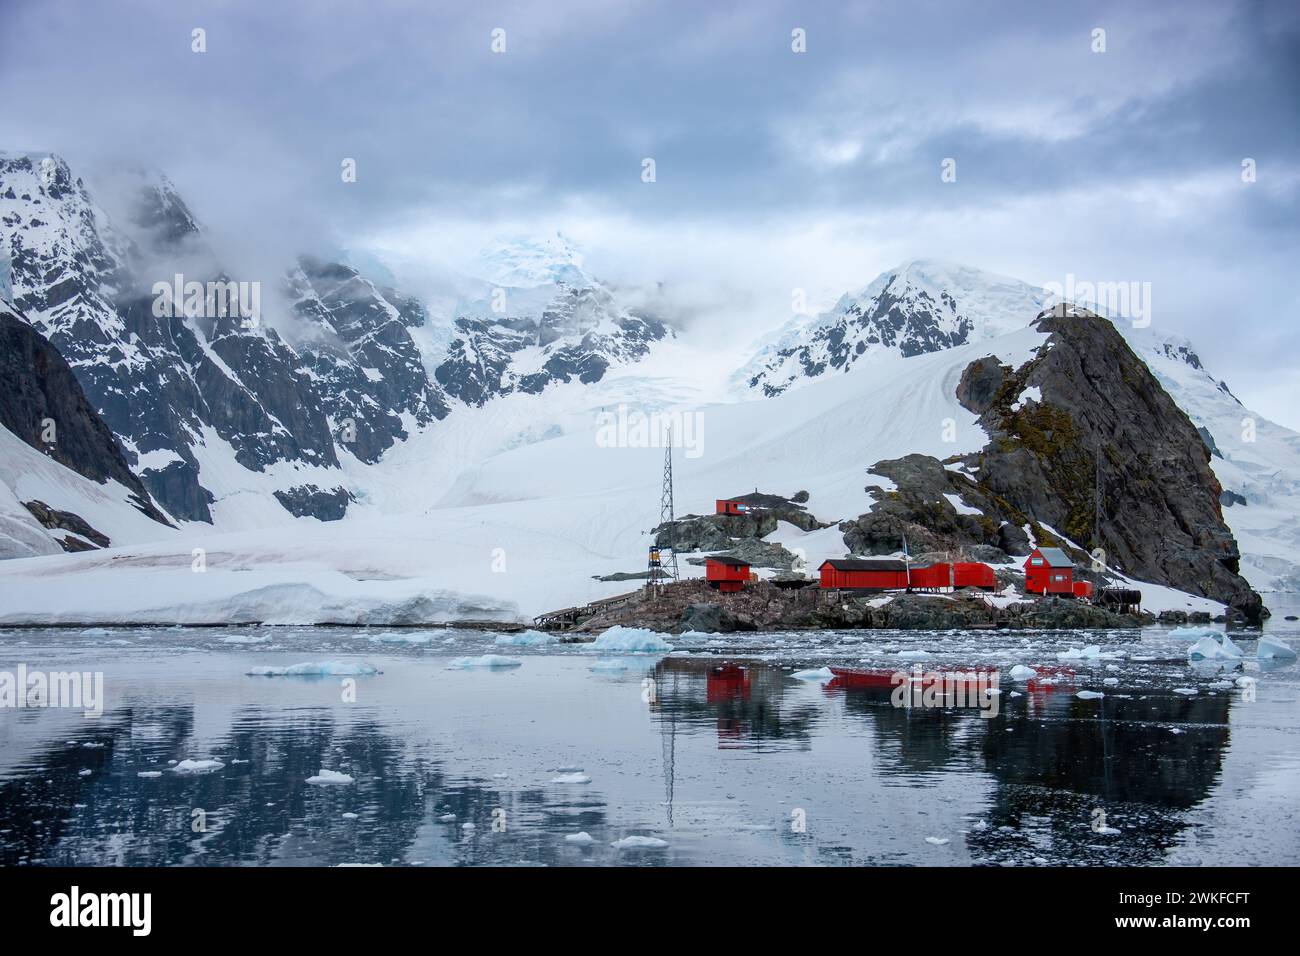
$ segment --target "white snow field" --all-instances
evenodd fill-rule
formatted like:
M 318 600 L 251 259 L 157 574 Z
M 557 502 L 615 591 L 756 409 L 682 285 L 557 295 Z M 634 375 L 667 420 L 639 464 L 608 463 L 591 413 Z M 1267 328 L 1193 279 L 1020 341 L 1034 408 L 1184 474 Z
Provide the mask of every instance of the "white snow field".
M 399 447 L 376 466 L 351 469 L 357 501 L 342 521 L 281 520 L 226 533 L 193 522 L 156 540 L 100 551 L 0 563 L 0 623 L 364 624 L 405 625 L 474 620 L 510 621 L 632 590 L 638 582 L 593 580 L 594 575 L 644 570 L 650 529 L 658 522 L 663 445 L 630 437 L 620 445 L 600 413 L 679 412 L 688 416 L 691 430 L 675 425 L 692 443 L 675 451 L 676 514 L 711 512 L 714 499 L 758 489 L 787 495 L 806 489 L 809 510 L 824 522 L 858 516 L 871 506 L 866 486 L 883 482 L 866 471 L 873 462 L 917 452 L 942 458 L 982 448 L 988 437 L 954 396 L 961 371 L 985 354 L 1019 366 L 1047 339 L 1028 327 L 988 340 L 916 357 L 883 356 L 851 374 L 827 377 L 772 399 L 692 406 L 704 394 L 670 373 L 657 377 L 641 366 L 593 387 L 560 387 L 539 396 L 510 396 L 477 410 L 459 410 Z M 803 551 L 811 567 L 846 552 L 836 527 L 808 534 L 784 524 L 768 538 Z M 1216 603 L 1143 584 L 1147 607 L 1222 610 Z M 681 563 L 684 575 L 701 575 L 702 568 Z
M 677 380 L 654 381 L 642 375 L 618 376 L 596 396 L 516 396 L 439 422 L 374 468 L 355 470 L 358 503 L 341 522 L 299 520 L 226 534 L 192 523 L 161 541 L 0 564 L 0 623 L 272 623 L 419 624 L 471 619 L 512 620 L 630 590 L 636 582 L 597 582 L 592 575 L 644 569 L 650 529 L 658 522 L 662 447 L 611 447 L 597 414 L 626 402 L 628 416 L 664 409 L 680 392 Z M 771 400 L 674 408 L 693 417 L 695 443 L 675 453 L 677 513 L 708 513 L 715 498 L 758 488 L 785 494 L 808 490 L 810 511 L 826 522 L 860 514 L 870 506 L 867 468 L 877 460 L 918 452 L 944 457 L 981 448 L 988 438 L 954 396 L 957 381 L 968 362 L 988 353 L 1020 365 L 1046 338 L 1026 328 L 994 340 L 907 359 L 894 357 L 871 365 L 870 373 L 833 377 Z M 837 532 L 793 536 L 790 545 L 807 549 L 809 564 L 845 553 Z M 956 442 L 943 441 L 947 420 L 955 423 Z M 702 574 L 702 569 L 683 564 L 684 574 Z

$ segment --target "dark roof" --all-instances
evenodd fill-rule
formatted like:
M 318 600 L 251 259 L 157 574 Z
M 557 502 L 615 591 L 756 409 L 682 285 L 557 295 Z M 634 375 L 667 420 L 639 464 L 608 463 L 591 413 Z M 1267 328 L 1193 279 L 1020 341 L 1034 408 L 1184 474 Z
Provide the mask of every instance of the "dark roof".
M 705 559 L 711 562 L 720 563 L 726 565 L 740 567 L 750 567 L 751 563 L 747 561 L 733 557 L 721 556 L 716 557 L 710 556 Z
M 1047 547 L 1036 549 L 1046 561 L 1050 567 L 1071 567 L 1075 566 L 1073 561 L 1061 548 Z
M 830 566 L 836 570 L 845 571 L 903 571 L 907 569 L 907 565 L 902 561 L 895 559 L 832 559 L 824 562 L 820 567 Z

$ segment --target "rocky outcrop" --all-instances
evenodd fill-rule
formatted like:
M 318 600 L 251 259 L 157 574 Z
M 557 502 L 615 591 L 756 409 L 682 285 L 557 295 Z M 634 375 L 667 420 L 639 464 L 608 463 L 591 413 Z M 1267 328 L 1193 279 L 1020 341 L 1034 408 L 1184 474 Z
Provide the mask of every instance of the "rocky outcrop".
M 98 531 L 78 515 L 67 511 L 58 510 L 37 499 L 23 504 L 42 526 L 48 529 L 65 531 L 78 537 L 63 536 L 57 540 L 66 551 L 74 552 L 108 547 L 110 543 L 109 537 Z
M 136 508 L 160 523 L 170 524 L 127 463 L 119 443 L 87 399 L 77 379 L 62 355 L 6 304 L 0 303 L 0 379 L 5 385 L 0 391 L 0 424 L 23 441 L 81 476 L 101 484 L 113 480 L 126 487 Z M 44 523 L 46 527 L 67 527 Z
M 348 504 L 353 500 L 350 493 L 343 487 L 324 490 L 315 485 L 304 485 L 288 489 L 275 491 L 274 495 L 287 510 L 297 517 L 314 517 L 323 521 L 339 520 L 345 515 Z
M 799 492 L 790 498 L 756 491 L 730 500 L 737 500 L 751 509 L 741 514 L 688 515 L 655 529 L 656 543 L 660 548 L 671 548 L 679 552 L 719 552 L 748 561 L 757 566 L 789 569 L 795 556 L 780 546 L 761 541 L 765 536 L 777 530 L 780 522 L 785 521 L 804 531 L 810 531 L 828 527 L 807 510 L 808 492 Z

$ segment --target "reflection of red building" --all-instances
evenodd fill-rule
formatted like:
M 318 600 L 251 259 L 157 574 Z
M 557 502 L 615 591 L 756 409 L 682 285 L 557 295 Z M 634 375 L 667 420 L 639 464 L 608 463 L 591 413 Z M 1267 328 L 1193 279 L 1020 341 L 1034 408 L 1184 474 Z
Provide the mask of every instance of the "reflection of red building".
M 718 749 L 735 749 L 744 746 L 743 741 L 746 735 L 747 723 L 742 712 L 738 713 L 735 708 L 725 706 L 733 702 L 748 702 L 751 691 L 750 676 L 747 670 L 741 666 L 729 664 L 710 668 L 706 676 L 706 701 L 709 706 L 718 708 L 717 721 Z
M 735 592 L 741 590 L 750 577 L 750 564 L 743 560 L 732 558 L 717 558 L 711 557 L 706 559 L 706 580 L 715 588 L 724 592 Z
M 1072 560 L 1061 548 L 1036 548 L 1026 560 L 1024 566 L 1026 578 L 1025 587 L 1027 593 L 1074 596 L 1073 577 L 1074 565 Z

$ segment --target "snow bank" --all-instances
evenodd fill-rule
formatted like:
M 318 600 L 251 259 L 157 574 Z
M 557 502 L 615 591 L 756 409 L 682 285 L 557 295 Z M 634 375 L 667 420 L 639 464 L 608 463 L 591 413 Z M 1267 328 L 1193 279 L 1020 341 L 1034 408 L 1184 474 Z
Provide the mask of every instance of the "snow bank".
M 667 653 L 675 649 L 656 632 L 643 628 L 630 628 L 617 625 L 605 631 L 589 647 L 594 650 L 642 653 Z
M 376 667 L 366 662 L 349 662 L 330 660 L 321 662 L 306 662 L 282 667 L 262 666 L 255 667 L 246 672 L 246 676 L 277 677 L 281 676 L 294 677 L 372 676 L 382 672 Z

